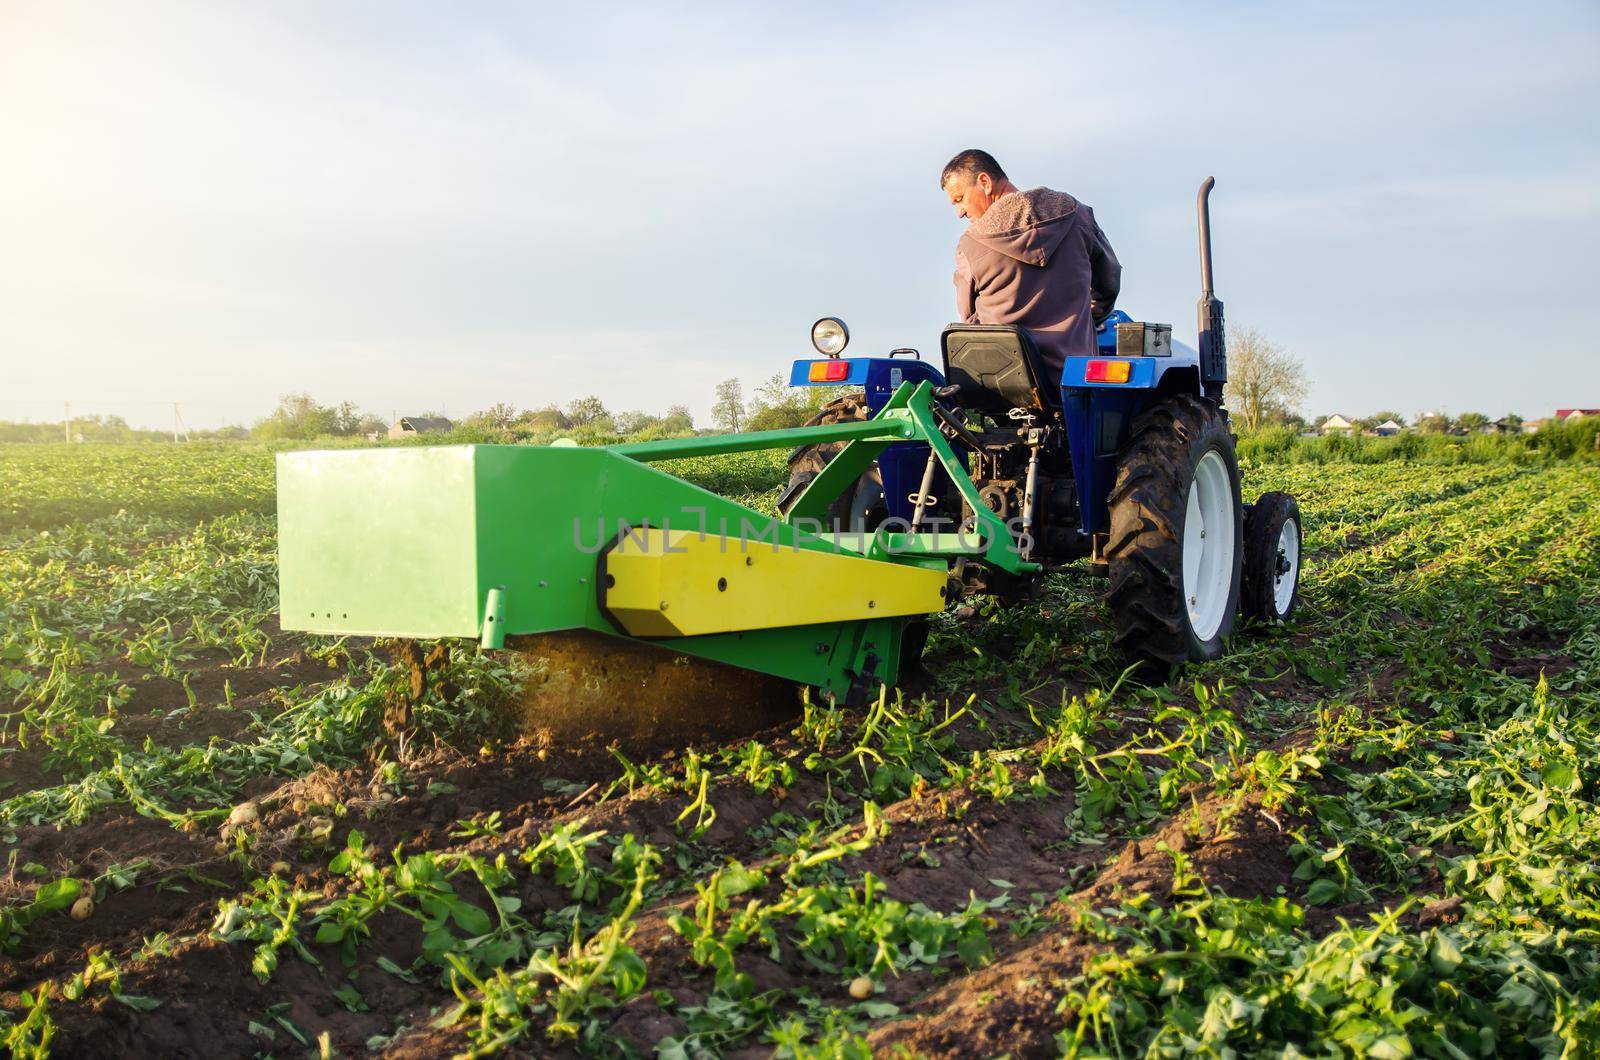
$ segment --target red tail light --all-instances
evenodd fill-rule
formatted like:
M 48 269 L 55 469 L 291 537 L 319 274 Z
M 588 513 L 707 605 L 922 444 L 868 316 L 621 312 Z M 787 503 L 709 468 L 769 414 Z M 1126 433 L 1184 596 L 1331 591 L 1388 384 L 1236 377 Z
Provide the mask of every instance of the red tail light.
M 1085 381 L 1092 382 L 1125 383 L 1130 379 L 1131 367 L 1128 361 L 1090 360 L 1086 364 Z

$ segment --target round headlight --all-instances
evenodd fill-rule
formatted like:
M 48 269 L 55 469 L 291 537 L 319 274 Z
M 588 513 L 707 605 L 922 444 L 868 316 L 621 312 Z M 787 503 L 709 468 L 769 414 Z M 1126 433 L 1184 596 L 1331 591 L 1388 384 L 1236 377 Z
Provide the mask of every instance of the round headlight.
M 830 317 L 824 317 L 813 325 L 810 338 L 817 351 L 831 358 L 837 358 L 849 341 L 848 329 L 841 319 Z

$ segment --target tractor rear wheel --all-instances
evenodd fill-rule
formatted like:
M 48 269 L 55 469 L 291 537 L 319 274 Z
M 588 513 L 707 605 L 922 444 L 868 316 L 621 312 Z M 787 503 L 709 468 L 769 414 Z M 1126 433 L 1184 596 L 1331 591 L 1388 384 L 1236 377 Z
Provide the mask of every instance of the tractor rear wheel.
M 860 476 L 853 488 L 846 491 L 831 504 L 822 519 L 824 531 L 863 534 L 872 533 L 888 515 L 880 472 L 875 464 Z M 804 489 L 848 443 L 831 442 L 802 446 L 794 450 L 788 458 L 790 476 L 788 484 L 778 499 L 779 513 L 786 516 Z M 829 403 L 804 425 L 813 426 L 865 421 L 872 417 L 862 394 L 848 394 Z
M 1239 607 L 1243 542 L 1239 473 L 1232 434 L 1222 410 L 1196 396 L 1174 396 L 1137 417 L 1132 426 L 1109 497 L 1110 533 L 1105 550 L 1111 584 L 1106 597 L 1112 614 L 1116 645 L 1128 655 L 1165 671 L 1187 660 L 1208 660 L 1220 656 Z
M 1291 617 L 1296 606 L 1301 563 L 1301 521 L 1297 501 L 1287 493 L 1269 492 L 1260 496 L 1247 515 L 1245 521 L 1242 598 L 1241 604 L 1244 615 L 1258 620 L 1284 622 Z

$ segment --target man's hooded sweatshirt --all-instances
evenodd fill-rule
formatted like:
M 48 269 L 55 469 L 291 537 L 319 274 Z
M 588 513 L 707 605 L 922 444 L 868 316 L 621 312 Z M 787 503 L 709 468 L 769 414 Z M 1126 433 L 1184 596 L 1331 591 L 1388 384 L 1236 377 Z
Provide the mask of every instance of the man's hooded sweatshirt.
M 1096 322 L 1112 311 L 1120 286 L 1121 267 L 1090 208 L 1066 194 L 1043 188 L 1005 194 L 969 227 L 958 243 L 955 282 L 959 317 L 968 323 L 1021 325 L 1031 333 L 1039 347 L 1049 377 L 1041 382 L 1051 389 L 1059 385 L 1066 357 L 1094 354 Z

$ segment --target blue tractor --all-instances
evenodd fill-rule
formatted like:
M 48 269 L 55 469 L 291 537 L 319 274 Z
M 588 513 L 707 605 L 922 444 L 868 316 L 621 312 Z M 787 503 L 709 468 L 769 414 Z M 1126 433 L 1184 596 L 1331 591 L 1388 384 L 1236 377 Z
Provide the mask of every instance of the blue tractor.
M 1046 378 L 1034 339 L 1020 328 L 955 325 L 944 330 L 938 367 L 903 349 L 884 357 L 842 358 L 849 336 L 842 322 L 826 317 L 812 328 L 818 356 L 795 363 L 792 382 L 848 388 L 807 427 L 631 442 L 606 447 L 482 445 L 281 453 L 278 468 L 279 580 L 283 628 L 371 636 L 474 637 L 487 649 L 507 647 L 509 638 L 558 638 L 520 644 L 546 662 L 536 700 L 542 725 L 562 716 L 584 733 L 600 717 L 658 734 L 669 695 L 650 696 L 648 711 L 629 711 L 612 678 L 655 674 L 689 694 L 684 718 L 697 725 L 707 716 L 706 688 L 729 688 L 727 717 L 746 716 L 749 699 L 728 668 L 813 687 L 846 703 L 869 701 L 918 657 L 929 619 L 968 593 L 1026 597 L 1052 572 L 1087 564 L 1109 578 L 1108 602 L 1119 646 L 1156 670 L 1219 655 L 1239 613 L 1279 621 L 1294 611 L 1301 557 L 1299 513 L 1291 497 L 1268 493 L 1246 508 L 1222 391 L 1227 375 L 1221 304 L 1211 294 L 1206 182 L 1198 198 L 1203 276 L 1198 351 L 1173 343 L 1170 326 L 1112 316 L 1103 323 L 1094 355 L 1067 358 L 1059 378 Z M 657 462 L 794 446 L 779 519 L 676 478 Z M 680 657 L 709 662 L 720 676 L 684 682 Z
M 812 327 L 813 344 L 821 356 L 793 362 L 791 386 L 861 387 L 831 401 L 811 424 L 838 424 L 875 417 L 905 383 L 929 383 L 939 403 L 944 428 L 984 506 L 1013 530 L 1031 570 L 1023 575 L 958 560 L 952 569 L 950 594 L 989 593 L 1016 598 L 1032 592 L 1040 575 L 1087 558 L 1093 571 L 1109 579 L 1107 601 L 1118 645 L 1129 657 L 1161 669 L 1219 656 L 1239 614 L 1263 620 L 1287 621 L 1296 606 L 1301 556 L 1301 525 L 1297 502 L 1285 493 L 1267 493 L 1243 505 L 1234 438 L 1222 399 L 1227 370 L 1222 302 L 1213 296 L 1208 201 L 1214 180 L 1205 180 L 1197 199 L 1203 289 L 1198 308 L 1198 351 L 1173 340 L 1171 325 L 1135 321 L 1119 309 L 1099 324 L 1096 354 L 1067 358 L 1060 380 L 1046 379 L 1038 349 L 1026 330 L 1012 326 L 953 324 L 941 333 L 941 367 L 922 360 L 915 350 L 897 349 L 885 357 L 842 358 L 849 334 L 842 320 L 824 317 Z M 898 526 L 900 531 L 972 530 L 977 522 L 968 491 L 958 491 L 924 442 L 893 443 L 826 511 L 826 532 L 866 534 Z M 846 443 L 826 442 L 801 446 L 789 456 L 790 480 L 778 503 L 785 515 Z M 914 660 L 919 629 L 908 630 L 906 657 Z

